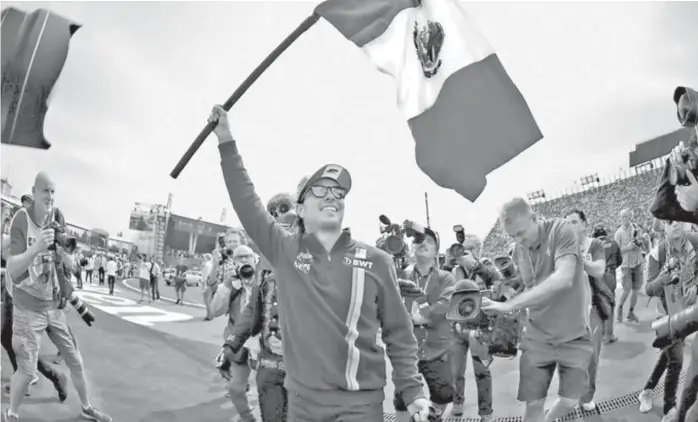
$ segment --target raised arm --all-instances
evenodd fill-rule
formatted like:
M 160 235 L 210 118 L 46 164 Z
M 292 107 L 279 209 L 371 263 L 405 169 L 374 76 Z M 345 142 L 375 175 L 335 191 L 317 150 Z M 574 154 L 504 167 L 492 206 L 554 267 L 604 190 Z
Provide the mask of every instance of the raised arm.
M 255 243 L 266 258 L 274 265 L 287 242 L 291 241 L 292 236 L 276 224 L 257 194 L 245 168 L 236 143 L 231 134 L 226 112 L 220 106 L 216 106 L 213 111 L 210 120 L 217 120 L 218 124 L 214 131 L 218 137 L 222 171 L 231 202 L 240 221 L 247 234 Z

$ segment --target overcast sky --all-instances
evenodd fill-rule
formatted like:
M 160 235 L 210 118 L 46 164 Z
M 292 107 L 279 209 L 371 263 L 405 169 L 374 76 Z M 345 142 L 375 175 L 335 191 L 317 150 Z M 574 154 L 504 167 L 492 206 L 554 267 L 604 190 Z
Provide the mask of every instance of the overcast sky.
M 429 193 L 431 222 L 449 245 L 453 240 L 451 225 L 461 223 L 469 231 L 485 237 L 495 219 L 498 207 L 508 198 L 540 189 L 551 191 L 572 187 L 574 181 L 593 172 L 606 176 L 628 166 L 628 153 L 638 143 L 678 128 L 671 96 L 676 85 L 698 86 L 698 3 L 467 3 L 466 10 L 490 42 L 527 100 L 546 138 L 489 176 L 487 189 L 475 204 L 435 185 L 416 166 L 412 139 L 404 117 L 398 112 L 392 80 L 376 71 L 362 53 L 323 20 L 309 30 L 257 82 L 230 113 L 232 128 L 257 191 L 264 201 L 277 192 L 294 191 L 299 179 L 326 163 L 338 163 L 350 169 L 354 185 L 348 200 L 345 222 L 359 238 L 372 243 L 378 236 L 378 215 L 383 212 L 397 222 L 409 218 L 425 223 L 424 191 Z M 314 2 L 252 2 L 220 3 L 2 2 L 28 11 L 43 6 L 83 25 L 73 38 L 68 59 L 52 101 L 46 123 L 46 134 L 53 146 L 48 152 L 2 146 L 2 170 L 14 186 L 13 195 L 29 192 L 36 172 L 44 170 L 57 182 L 57 203 L 71 222 L 112 232 L 126 231 L 133 202 L 165 203 L 169 192 L 174 193 L 173 212 L 218 223 L 223 207 L 228 208 L 227 224 L 237 224 L 221 175 L 216 139 L 212 135 L 176 182 L 168 176 L 171 169 L 204 125 L 212 103 L 222 103 L 260 61 L 313 10 Z

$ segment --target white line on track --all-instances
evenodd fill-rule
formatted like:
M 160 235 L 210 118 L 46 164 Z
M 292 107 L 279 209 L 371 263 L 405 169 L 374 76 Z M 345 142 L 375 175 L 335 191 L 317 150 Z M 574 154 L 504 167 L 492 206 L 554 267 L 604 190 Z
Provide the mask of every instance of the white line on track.
M 140 289 L 134 287 L 128 284 L 127 281 L 134 281 L 138 279 L 132 278 L 130 279 L 124 279 L 122 280 L 122 284 L 129 289 L 134 291 L 140 293 Z M 205 305 L 200 304 L 196 303 L 186 302 L 182 302 L 186 305 L 198 308 L 205 309 L 206 309 Z M 164 300 L 172 303 L 176 303 L 176 300 L 171 299 L 161 295 L 161 300 Z

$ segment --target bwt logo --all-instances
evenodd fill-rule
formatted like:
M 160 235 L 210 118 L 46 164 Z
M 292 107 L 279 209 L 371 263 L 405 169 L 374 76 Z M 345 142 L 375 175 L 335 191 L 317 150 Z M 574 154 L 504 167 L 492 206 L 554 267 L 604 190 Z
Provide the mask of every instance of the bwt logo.
M 372 262 L 360 259 L 353 259 L 348 257 L 344 257 L 344 262 L 346 265 L 358 267 L 367 269 L 371 269 L 373 264 Z

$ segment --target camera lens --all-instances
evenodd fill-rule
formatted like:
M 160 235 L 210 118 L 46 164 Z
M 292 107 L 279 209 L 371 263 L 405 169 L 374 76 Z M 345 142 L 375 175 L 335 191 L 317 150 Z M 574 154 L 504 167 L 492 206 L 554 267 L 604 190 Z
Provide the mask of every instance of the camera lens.
M 477 308 L 476 304 L 473 299 L 469 298 L 464 298 L 458 305 L 458 312 L 460 316 L 468 318 L 472 317 L 475 312 Z
M 247 264 L 241 266 L 238 270 L 238 271 L 240 278 L 245 279 L 251 279 L 254 275 L 254 270 L 251 265 Z
M 288 212 L 289 210 L 289 206 L 286 204 L 281 204 L 278 209 L 278 212 L 282 214 L 284 214 Z

